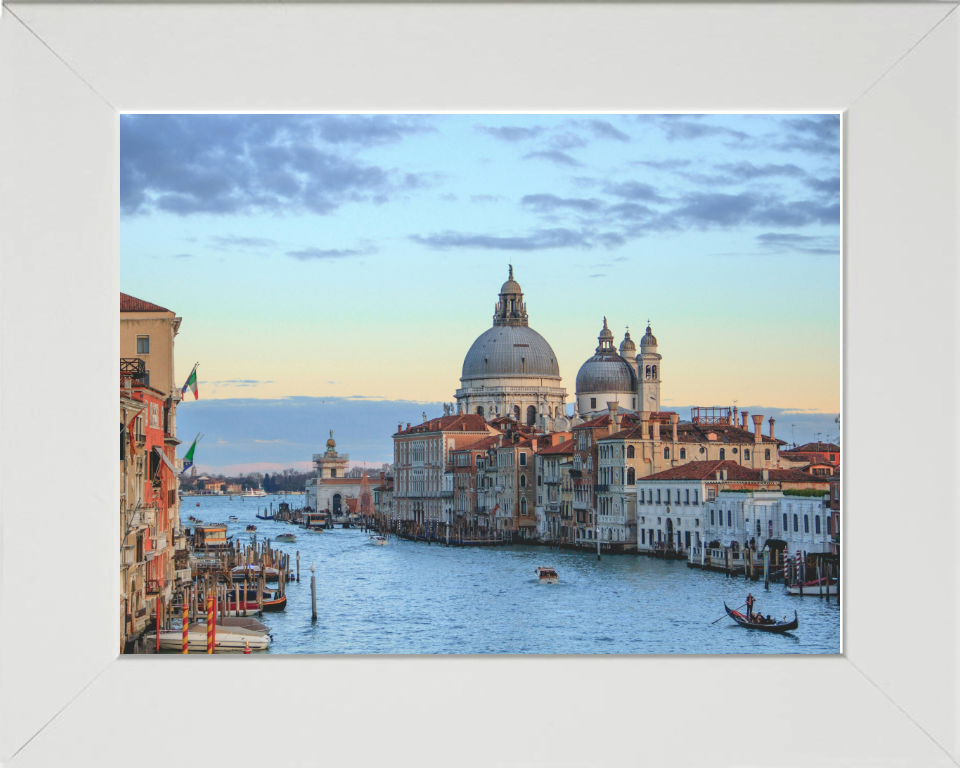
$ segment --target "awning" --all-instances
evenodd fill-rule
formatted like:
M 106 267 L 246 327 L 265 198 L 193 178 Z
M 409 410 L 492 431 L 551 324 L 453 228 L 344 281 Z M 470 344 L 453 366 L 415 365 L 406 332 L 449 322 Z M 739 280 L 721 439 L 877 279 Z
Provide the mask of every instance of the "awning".
M 176 470 L 173 464 L 159 446 L 154 446 L 154 449 L 157 453 L 163 462 L 170 470 L 173 475 L 176 476 Z

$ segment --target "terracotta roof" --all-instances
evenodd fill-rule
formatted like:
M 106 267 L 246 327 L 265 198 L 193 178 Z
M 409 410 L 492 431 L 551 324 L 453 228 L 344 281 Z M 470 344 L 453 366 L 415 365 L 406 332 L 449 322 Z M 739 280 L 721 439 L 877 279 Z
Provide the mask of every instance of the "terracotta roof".
M 780 452 L 781 459 L 791 462 L 805 462 L 809 464 L 814 464 L 834 467 L 837 466 L 837 462 L 832 462 L 821 454 L 817 453 L 813 453 L 789 451 Z
M 537 455 L 543 455 L 574 454 L 574 441 L 571 439 L 555 445 L 545 447 L 536 451 Z
M 452 450 L 451 453 L 467 453 L 479 451 L 484 451 L 492 447 L 496 447 L 502 438 L 502 435 L 492 435 L 489 437 L 483 438 L 473 444 L 457 449 Z
M 395 434 L 402 435 L 442 431 L 460 431 L 487 432 L 487 427 L 483 417 L 477 414 L 459 414 L 434 418 L 420 424 L 413 425 L 408 429 L 401 430 Z
M 121 292 L 120 295 L 120 312 L 172 312 L 170 310 L 158 305 L 142 300 Z
M 729 460 L 720 461 L 712 460 L 710 461 L 695 461 L 682 465 L 642 478 L 638 478 L 637 482 L 648 481 L 704 480 L 715 479 L 716 471 L 727 470 L 727 482 L 762 482 L 762 470 L 745 467 Z M 769 481 L 800 483 L 806 484 L 827 482 L 826 478 L 820 478 L 797 470 L 769 469 Z
M 811 442 L 798 447 L 792 450 L 799 452 L 805 451 L 810 452 L 840 452 L 840 446 L 832 443 L 818 442 Z
M 585 422 L 582 424 L 572 427 L 573 430 L 595 428 L 605 427 L 609 425 L 611 415 L 607 412 L 598 417 Z M 621 412 L 621 425 L 623 426 L 639 422 L 639 416 L 629 411 L 627 412 Z

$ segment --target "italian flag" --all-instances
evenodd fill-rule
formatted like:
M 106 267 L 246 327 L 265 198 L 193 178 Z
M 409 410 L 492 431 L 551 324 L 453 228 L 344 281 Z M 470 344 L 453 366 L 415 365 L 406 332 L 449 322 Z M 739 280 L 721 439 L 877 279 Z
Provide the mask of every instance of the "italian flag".
M 181 395 L 185 395 L 188 389 L 192 390 L 196 401 L 199 398 L 196 371 L 197 365 L 195 365 L 182 389 Z
M 191 446 L 183 458 L 182 469 L 181 474 L 186 473 L 192 466 L 194 462 L 193 458 L 195 449 L 200 436 L 198 435 L 193 442 Z

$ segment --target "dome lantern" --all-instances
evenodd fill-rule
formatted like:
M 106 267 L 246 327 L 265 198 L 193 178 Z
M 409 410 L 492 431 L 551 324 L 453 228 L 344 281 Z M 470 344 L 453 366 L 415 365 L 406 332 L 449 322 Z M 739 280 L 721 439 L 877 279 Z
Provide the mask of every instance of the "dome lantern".
M 495 308 L 495 313 L 493 318 L 494 326 L 528 326 L 528 318 L 521 288 L 514 279 L 512 265 L 509 265 L 509 271 L 508 280 L 502 285 L 499 296 L 499 301 Z

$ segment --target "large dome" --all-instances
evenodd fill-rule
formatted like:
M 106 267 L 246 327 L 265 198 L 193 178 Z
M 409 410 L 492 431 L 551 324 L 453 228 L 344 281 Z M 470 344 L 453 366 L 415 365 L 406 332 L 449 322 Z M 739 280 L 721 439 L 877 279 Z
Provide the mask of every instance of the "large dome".
M 489 377 L 510 377 L 519 376 L 560 378 L 559 369 L 555 354 L 547 341 L 533 329 L 525 325 L 495 325 L 477 338 L 466 355 L 462 370 L 462 380 Z
M 615 352 L 611 351 L 599 351 L 581 366 L 576 378 L 576 394 L 589 393 L 629 393 L 634 391 L 636 387 L 635 374 L 627 361 Z

